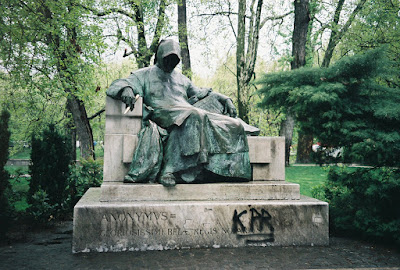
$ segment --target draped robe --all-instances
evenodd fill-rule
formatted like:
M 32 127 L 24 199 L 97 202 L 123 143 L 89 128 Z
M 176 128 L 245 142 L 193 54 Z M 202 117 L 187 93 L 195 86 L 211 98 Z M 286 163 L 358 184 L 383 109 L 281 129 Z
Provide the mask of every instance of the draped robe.
M 166 142 L 160 141 L 161 145 L 162 164 L 159 165 L 161 173 L 152 173 L 152 179 L 156 176 L 171 173 L 175 175 L 182 174 L 191 170 L 205 170 L 221 176 L 246 180 L 251 179 L 251 172 L 246 135 L 243 126 L 239 120 L 234 118 L 195 107 L 194 103 L 205 98 L 209 98 L 213 94 L 210 89 L 196 88 L 189 79 L 177 71 L 166 72 L 157 65 L 134 71 L 128 78 L 114 81 L 107 91 L 107 95 L 116 99 L 121 99 L 122 90 L 129 86 L 135 93 L 143 97 L 144 109 L 150 113 L 147 118 L 169 133 Z M 136 152 L 142 151 L 142 155 L 135 153 L 131 168 L 128 174 L 134 182 L 143 178 L 140 166 L 145 161 L 136 159 L 143 159 L 146 149 L 146 143 L 139 144 Z M 164 49 L 164 53 L 158 61 L 162 61 L 163 57 L 175 52 L 170 47 L 166 54 Z M 183 177 L 179 181 L 190 182 L 194 180 Z

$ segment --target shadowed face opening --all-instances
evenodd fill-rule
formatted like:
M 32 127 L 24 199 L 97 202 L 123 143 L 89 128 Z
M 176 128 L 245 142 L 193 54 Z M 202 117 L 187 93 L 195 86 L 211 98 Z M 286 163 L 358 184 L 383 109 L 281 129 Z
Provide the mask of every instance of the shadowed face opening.
M 173 69 L 177 66 L 180 61 L 179 57 L 175 54 L 171 54 L 163 58 L 163 69 L 164 71 L 169 73 L 173 71 Z

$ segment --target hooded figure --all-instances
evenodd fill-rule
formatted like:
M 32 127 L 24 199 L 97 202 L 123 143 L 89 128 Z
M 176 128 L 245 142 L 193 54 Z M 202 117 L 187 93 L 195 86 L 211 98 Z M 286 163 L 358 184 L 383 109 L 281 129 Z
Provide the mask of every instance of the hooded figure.
M 149 119 L 150 124 L 145 124 L 154 138 L 155 124 L 168 132 L 168 136 L 164 142 L 159 138 L 160 148 L 159 152 L 162 158 L 156 172 L 152 172 L 153 177 L 158 176 L 160 183 L 166 186 L 171 186 L 181 182 L 210 182 L 208 178 L 228 180 L 250 180 L 251 172 L 246 135 L 241 121 L 236 118 L 236 111 L 231 100 L 225 96 L 207 89 L 195 87 L 189 79 L 174 69 L 180 61 L 180 51 L 179 44 L 172 40 L 164 40 L 160 42 L 156 55 L 155 65 L 135 71 L 127 78 L 114 81 L 107 91 L 107 95 L 113 98 L 121 100 L 133 109 L 136 94 L 143 97 L 145 120 Z M 125 182 L 144 182 L 143 171 L 139 168 L 143 158 L 140 154 L 146 152 L 144 138 L 142 131 L 129 174 L 125 178 Z M 215 113 L 215 107 L 220 107 L 219 113 Z M 224 112 L 228 115 L 219 114 Z

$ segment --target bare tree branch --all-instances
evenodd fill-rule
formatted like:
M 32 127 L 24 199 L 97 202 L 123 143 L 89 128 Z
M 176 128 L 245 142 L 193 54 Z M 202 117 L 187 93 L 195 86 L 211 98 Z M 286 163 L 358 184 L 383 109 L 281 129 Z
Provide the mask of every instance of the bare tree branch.
M 268 21 L 278 20 L 282 20 L 287 16 L 293 13 L 294 13 L 293 9 L 292 11 L 290 11 L 282 15 L 274 16 L 267 17 L 263 19 L 260 25 L 260 29 L 263 28 L 263 27 L 266 23 Z
M 227 11 L 218 11 L 220 12 L 210 13 L 203 13 L 195 15 L 196 16 L 216 16 L 220 15 L 227 16 L 234 15 L 238 15 L 238 13 L 237 12 Z M 250 17 L 245 15 L 245 18 L 250 19 Z
M 348 19 L 345 24 L 340 31 L 337 30 L 338 24 L 340 17 L 340 15 L 344 1 L 345 0 L 340 0 L 336 9 L 333 22 L 334 24 L 331 29 L 332 29 L 331 35 L 329 41 L 324 57 L 322 64 L 322 67 L 328 67 L 333 54 L 333 52 L 336 46 L 347 31 L 350 26 L 352 23 L 355 17 L 362 8 L 367 0 L 360 0 Z
M 162 35 L 162 30 L 165 24 L 165 11 L 166 5 L 165 0 L 161 0 L 158 12 L 158 16 L 156 26 L 154 32 L 153 40 L 152 41 L 150 46 L 150 50 L 152 53 L 156 53 L 156 51 L 155 51 L 160 41 L 161 33 Z
M 237 35 L 236 34 L 235 27 L 234 29 L 233 23 L 231 19 L 230 15 L 227 16 L 231 27 L 233 33 L 236 40 Z M 229 12 L 231 12 L 231 3 L 229 0 L 228 3 Z
M 124 41 L 131 49 L 132 50 L 128 53 L 127 54 L 127 49 L 125 49 L 123 57 L 126 57 L 132 54 L 135 54 L 136 57 L 138 54 L 138 52 L 133 43 L 127 38 L 122 35 L 122 32 L 120 28 L 118 23 L 117 22 L 117 27 L 118 27 L 116 36 L 118 40 L 117 45 L 121 40 Z
M 250 14 L 251 12 L 250 20 L 248 38 L 248 43 L 249 45 L 252 41 L 254 32 L 253 30 L 255 18 L 254 19 L 255 15 L 254 8 L 255 0 L 252 0 L 250 6 Z M 247 54 L 249 55 L 250 49 L 248 45 L 248 50 Z
M 98 116 L 99 116 L 103 113 L 105 112 L 105 108 L 102 108 L 101 110 L 97 112 L 93 115 L 89 117 L 88 116 L 88 120 L 91 120 L 97 117 Z
M 360 0 L 356 7 L 351 14 L 349 18 L 346 22 L 342 29 L 341 30 L 338 35 L 338 38 L 341 39 L 342 37 L 347 31 L 353 21 L 355 17 L 362 8 L 366 1 L 367 0 Z
M 81 7 L 87 10 L 92 12 L 95 15 L 99 17 L 102 17 L 113 13 L 117 13 L 128 17 L 132 19 L 134 19 L 134 14 L 131 13 L 125 10 L 118 8 L 111 8 L 106 10 L 100 11 L 94 8 L 83 5 L 83 4 L 78 3 L 74 5 L 76 5 Z
M 132 50 L 129 52 L 127 52 L 127 49 L 124 50 L 123 58 L 128 57 L 130 55 L 136 53 Z

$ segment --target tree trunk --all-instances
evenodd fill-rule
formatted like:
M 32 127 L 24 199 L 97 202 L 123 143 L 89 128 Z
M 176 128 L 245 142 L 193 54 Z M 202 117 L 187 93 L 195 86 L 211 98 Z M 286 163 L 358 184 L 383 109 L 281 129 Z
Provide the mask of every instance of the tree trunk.
M 67 108 L 72 115 L 74 122 L 77 136 L 80 142 L 80 146 L 81 156 L 84 159 L 91 157 L 95 158 L 94 151 L 94 144 L 92 131 L 87 115 L 85 107 L 82 101 L 81 101 L 76 97 L 70 94 L 67 101 Z
M 76 148 L 77 135 L 76 130 L 73 119 L 70 119 L 66 125 L 67 133 L 67 134 L 70 139 L 70 143 L 72 151 L 72 158 L 75 163 L 76 157 Z M 66 109 L 66 114 L 69 113 L 70 113 L 68 107 Z
M 288 113 L 286 116 L 286 120 L 282 121 L 280 129 L 279 136 L 284 136 L 285 138 L 285 165 L 289 167 L 290 161 L 290 150 L 292 142 L 292 139 L 295 122 L 294 117 L 292 114 Z
M 246 0 L 239 0 L 238 7 L 238 20 L 237 35 L 236 40 L 237 42 L 236 59 L 237 75 L 236 73 L 237 83 L 237 91 L 238 113 L 238 117 L 248 123 L 248 119 L 246 107 L 246 102 L 244 92 L 245 71 L 245 61 L 246 63 L 245 54 L 245 31 L 246 23 L 245 25 Z
M 305 66 L 306 62 L 306 50 L 307 34 L 309 26 L 310 19 L 309 6 L 309 0 L 295 0 L 295 15 L 293 35 L 292 44 L 292 52 L 293 60 L 291 63 L 291 70 L 296 69 Z
M 182 59 L 182 71 L 184 75 L 191 79 L 192 76 L 190 58 L 189 47 L 187 33 L 187 26 L 186 5 L 186 0 L 179 0 L 178 5 L 178 33 Z
M 295 8 L 295 12 L 294 27 L 292 41 L 292 52 L 293 60 L 291 63 L 291 70 L 296 69 L 305 66 L 306 62 L 306 50 L 307 34 L 309 26 L 310 19 L 309 2 L 308 0 L 297 0 L 294 2 Z M 290 113 L 288 113 L 285 120 L 281 124 L 280 136 L 285 136 L 285 142 L 286 164 L 287 167 L 290 163 L 290 150 L 292 142 L 293 130 L 295 125 L 295 121 L 294 116 Z M 304 146 L 297 146 L 302 148 Z
M 296 0 L 295 3 L 295 18 L 293 36 L 293 49 L 292 53 L 293 57 L 293 61 L 291 63 L 291 70 L 302 67 L 306 65 L 306 46 L 308 34 L 310 18 L 309 1 L 307 0 Z M 312 149 L 313 135 L 299 132 L 298 140 L 297 153 L 296 163 L 309 163 Z
M 81 100 L 74 94 L 75 92 L 77 82 L 74 79 L 74 75 L 70 69 L 79 62 L 80 56 L 80 49 L 77 35 L 76 26 L 72 25 L 66 25 L 66 31 L 69 42 L 65 47 L 61 46 L 61 41 L 63 37 L 57 33 L 50 33 L 51 39 L 55 41 L 54 43 L 49 41 L 49 46 L 53 47 L 59 59 L 57 66 L 57 70 L 63 82 L 64 87 L 64 91 L 68 94 L 66 107 L 71 114 L 73 119 L 77 137 L 80 141 L 81 158 L 86 159 L 90 157 L 95 158 L 94 149 L 93 133 L 88 119 L 85 107 L 82 100 Z M 74 7 L 70 2 L 69 12 L 73 12 Z
M 254 6 L 257 1 L 253 0 L 249 8 L 251 11 L 251 16 L 249 19 L 250 23 L 247 32 L 246 29 L 246 0 L 239 0 L 238 11 L 238 25 L 236 38 L 237 44 L 236 57 L 237 75 L 236 73 L 237 82 L 238 117 L 247 123 L 249 123 L 249 107 L 248 105 L 250 97 L 250 82 L 253 77 L 258 48 L 259 34 L 261 24 L 260 20 L 263 2 L 262 0 L 258 0 L 255 9 Z M 246 37 L 247 39 L 247 52 L 245 51 L 245 47 Z
M 237 81 L 237 85 L 238 105 L 238 117 L 241 118 L 244 122 L 249 123 L 249 115 L 248 98 L 247 100 L 249 89 L 249 85 L 247 84 L 242 80 L 241 81 L 238 77 Z
M 143 12 L 143 4 L 139 1 L 130 1 L 134 14 L 134 16 L 130 18 L 134 21 L 137 29 L 137 49 L 133 46 L 135 46 L 133 42 L 129 41 L 130 39 L 126 37 L 124 38 L 121 33 L 117 34 L 125 41 L 131 46 L 132 52 L 130 53 L 124 52 L 124 58 L 134 52 L 138 68 L 149 67 L 151 58 L 155 54 L 165 23 L 165 14 L 166 0 L 160 0 L 159 3 L 157 22 L 154 30 L 152 42 L 148 48 L 145 27 L 145 20 Z
M 313 135 L 311 134 L 304 133 L 301 131 L 299 132 L 298 141 L 296 163 L 310 163 L 311 161 L 311 157 L 310 159 L 312 149 L 313 139 Z

